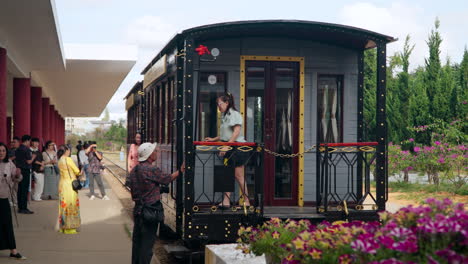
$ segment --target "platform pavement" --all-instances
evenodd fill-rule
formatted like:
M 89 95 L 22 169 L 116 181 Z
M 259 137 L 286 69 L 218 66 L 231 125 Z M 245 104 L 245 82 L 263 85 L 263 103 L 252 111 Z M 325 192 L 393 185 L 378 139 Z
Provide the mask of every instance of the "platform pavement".
M 31 215 L 18 214 L 19 228 L 15 227 L 15 233 L 17 246 L 20 253 L 26 256 L 29 260 L 21 261 L 8 259 L 9 251 L 0 251 L 0 264 L 16 263 L 49 264 L 66 264 L 99 263 L 126 264 L 131 262 L 131 240 L 128 232 L 129 220 L 127 215 L 123 210 L 120 202 L 105 181 L 106 191 L 111 200 L 107 201 L 99 199 L 90 201 L 88 197 L 89 190 L 85 189 L 79 192 L 82 224 L 80 234 L 72 235 L 64 235 L 56 231 L 58 215 L 58 201 L 30 201 L 29 209 L 36 213 Z M 96 194 L 100 190 L 96 188 Z

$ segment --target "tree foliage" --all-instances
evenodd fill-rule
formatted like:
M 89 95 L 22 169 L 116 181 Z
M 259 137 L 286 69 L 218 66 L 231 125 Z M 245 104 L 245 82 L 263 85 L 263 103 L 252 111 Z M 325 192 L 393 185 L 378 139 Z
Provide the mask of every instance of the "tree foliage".
M 399 143 L 414 137 L 417 143 L 430 144 L 431 140 L 431 132 L 415 135 L 414 128 L 441 122 L 448 126 L 458 120 L 467 121 L 468 115 L 468 51 L 465 46 L 463 58 L 459 64 L 446 57 L 443 66 L 440 59 L 441 50 L 441 44 L 443 40 L 439 31 L 441 22 L 437 18 L 426 42 L 430 51 L 423 66 L 419 66 L 410 71 L 410 58 L 415 46 L 411 41 L 411 36 L 407 36 L 402 50 L 387 58 L 387 116 L 389 141 Z M 365 82 L 364 87 L 364 115 L 366 130 L 366 140 L 375 140 L 376 72 L 376 50 L 372 49 L 365 52 L 364 69 Z M 462 126 L 457 128 L 459 133 L 464 134 L 468 133 L 467 128 Z

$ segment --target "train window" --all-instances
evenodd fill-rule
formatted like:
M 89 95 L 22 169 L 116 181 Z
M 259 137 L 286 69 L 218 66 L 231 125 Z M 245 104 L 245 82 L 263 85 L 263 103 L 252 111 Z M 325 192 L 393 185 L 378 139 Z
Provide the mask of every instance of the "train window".
M 199 126 L 199 140 L 204 140 L 205 137 L 215 137 L 219 134 L 218 131 L 219 116 L 216 101 L 217 97 L 223 95 L 226 91 L 226 73 L 202 72 L 200 76 L 200 84 L 199 107 L 199 114 L 198 118 Z
M 166 82 L 164 86 L 165 87 L 164 106 L 164 143 L 167 144 L 168 144 L 170 140 L 169 139 L 169 105 L 170 87 L 169 82 Z
M 154 121 L 154 127 L 156 135 L 156 139 L 155 137 L 156 142 L 160 143 L 161 142 L 160 139 L 161 135 L 160 130 L 160 108 L 159 104 L 160 92 L 161 88 L 158 85 L 155 91 L 155 103 L 154 101 L 155 107 L 155 117 L 153 121 Z
M 164 88 L 164 84 L 160 87 L 159 100 L 159 130 L 160 132 L 159 143 L 163 143 L 165 139 L 164 134 L 164 115 L 165 117 L 164 106 L 165 102 L 164 101 L 164 97 L 165 93 Z
M 343 76 L 339 75 L 318 75 L 318 96 L 317 100 L 318 112 L 318 141 L 327 143 L 334 142 L 342 142 L 342 117 L 343 101 L 342 97 L 343 89 Z

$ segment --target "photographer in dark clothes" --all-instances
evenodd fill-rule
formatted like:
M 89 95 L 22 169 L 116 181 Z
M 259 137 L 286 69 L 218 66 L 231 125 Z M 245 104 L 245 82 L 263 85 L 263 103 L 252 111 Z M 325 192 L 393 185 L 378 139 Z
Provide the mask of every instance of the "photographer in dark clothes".
M 132 242 L 132 264 L 149 264 L 153 254 L 152 249 L 156 239 L 156 234 L 159 224 L 163 219 L 164 215 L 162 205 L 160 201 L 161 198 L 160 185 L 169 183 L 176 179 L 179 175 L 179 171 L 169 174 L 164 173 L 157 167 L 151 164 L 157 159 L 158 153 L 156 149 L 156 143 L 143 143 L 138 148 L 138 159 L 139 163 L 132 170 L 127 180 L 126 185 L 130 187 L 133 201 L 135 202 L 134 213 L 134 226 Z M 185 171 L 185 166 L 183 163 L 180 169 L 182 173 Z
M 27 135 L 23 135 L 21 141 L 23 142 L 15 152 L 15 157 L 16 167 L 21 169 L 21 173 L 24 179 L 19 183 L 17 196 L 18 202 L 18 212 L 24 214 L 33 214 L 34 212 L 30 211 L 27 207 L 27 203 L 28 193 L 30 188 L 31 174 L 32 165 L 33 161 L 37 156 L 31 152 L 30 146 L 31 140 L 31 136 Z

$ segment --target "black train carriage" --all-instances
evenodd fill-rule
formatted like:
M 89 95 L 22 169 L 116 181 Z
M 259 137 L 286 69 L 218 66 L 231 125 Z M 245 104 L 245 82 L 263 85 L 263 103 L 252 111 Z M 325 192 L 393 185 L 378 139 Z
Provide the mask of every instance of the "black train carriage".
M 166 214 L 165 224 L 186 241 L 235 241 L 239 225 L 255 224 L 272 217 L 291 218 L 306 218 L 316 221 L 342 219 L 377 220 L 377 211 L 384 210 L 387 197 L 386 126 L 385 96 L 386 82 L 386 44 L 396 40 L 391 37 L 354 27 L 307 21 L 272 20 L 268 21 L 249 21 L 215 24 L 188 29 L 172 38 L 143 71 L 144 81 L 136 84 L 127 97 L 127 104 L 130 142 L 137 130 L 142 133 L 144 141 L 159 142 L 162 154 L 157 164 L 166 172 L 174 171 L 185 159 L 187 173 L 170 185 L 168 194 L 162 195 Z M 245 169 L 246 186 L 252 206 L 247 207 L 240 197 L 240 189 L 234 182 L 233 171 L 226 159 L 219 157 L 218 152 L 226 143 L 211 144 L 202 141 L 206 136 L 214 137 L 218 134 L 220 113 L 216 109 L 215 98 L 226 92 L 232 93 L 244 119 L 244 133 L 248 142 L 239 147 L 251 157 Z M 364 50 L 377 47 L 377 109 L 376 113 L 377 137 L 371 141 L 364 138 L 363 108 Z M 223 193 L 231 190 L 233 206 L 227 208 L 217 208 Z M 370 185 L 375 180 L 375 191 Z

